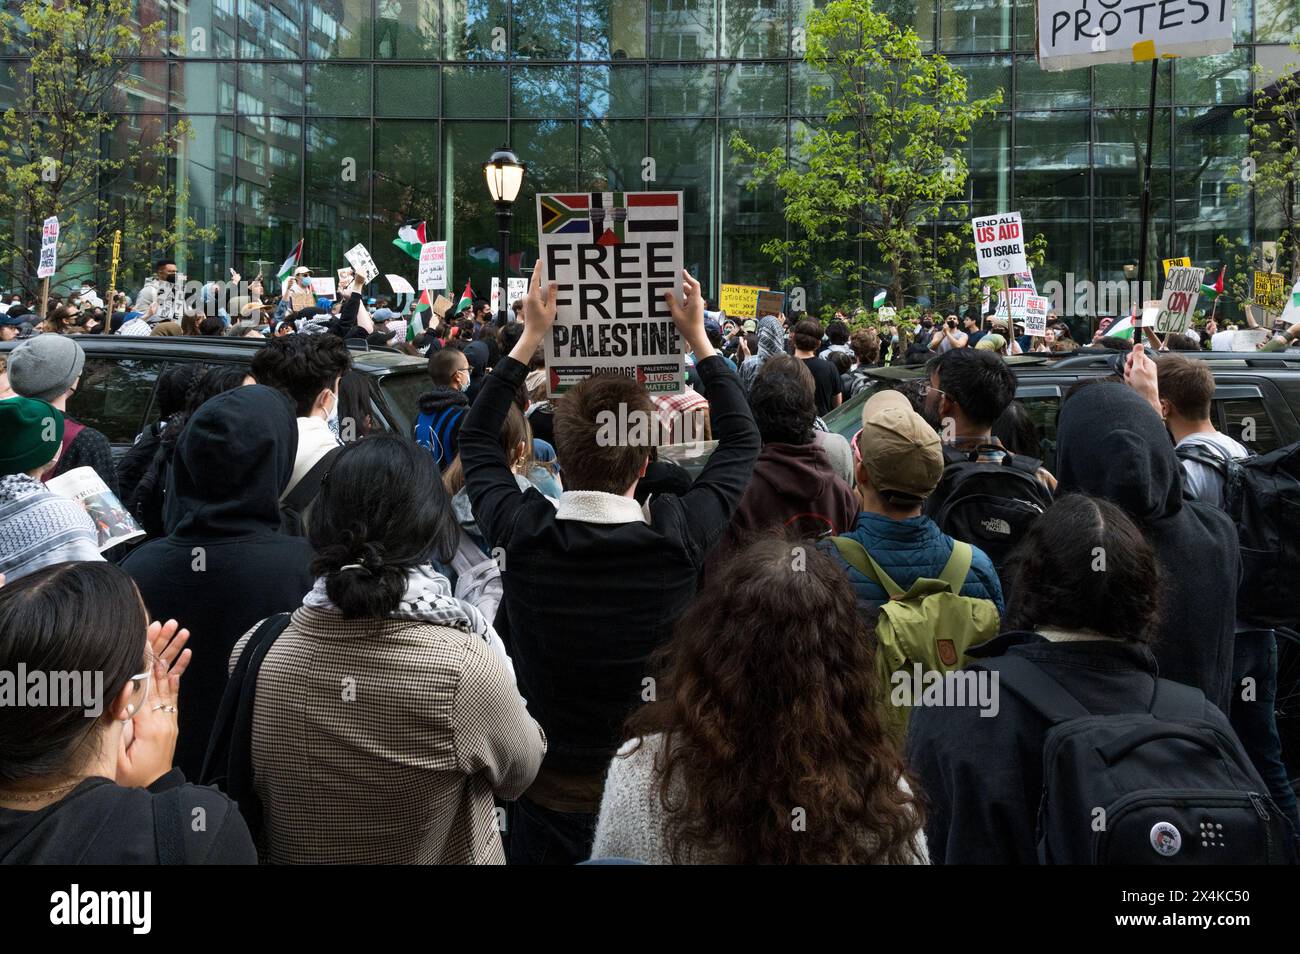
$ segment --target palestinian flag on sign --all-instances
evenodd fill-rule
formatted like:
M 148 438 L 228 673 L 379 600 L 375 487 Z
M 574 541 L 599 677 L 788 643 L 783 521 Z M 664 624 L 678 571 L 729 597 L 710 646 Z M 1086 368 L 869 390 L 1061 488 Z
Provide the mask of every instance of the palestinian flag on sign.
M 399 230 L 398 237 L 391 243 L 418 261 L 420 257 L 421 246 L 426 243 L 426 222 L 422 221 L 418 222 L 408 221 Z
M 472 307 L 474 299 L 474 294 L 471 283 L 468 280 L 465 288 L 454 310 L 453 315 L 458 315 L 463 311 Z

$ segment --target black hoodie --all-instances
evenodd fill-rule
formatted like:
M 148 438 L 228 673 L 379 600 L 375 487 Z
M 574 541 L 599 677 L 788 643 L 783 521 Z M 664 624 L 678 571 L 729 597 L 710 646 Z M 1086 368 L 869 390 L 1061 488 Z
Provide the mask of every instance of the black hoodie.
M 173 769 L 146 789 L 128 788 L 98 776 L 85 780 L 59 802 L 34 812 L 0 808 L 0 864 L 158 864 L 159 822 L 172 826 L 170 837 L 188 864 L 257 864 L 256 848 L 235 803 L 216 789 L 185 783 L 182 773 Z M 164 792 L 175 791 L 173 808 L 170 815 L 156 806 Z M 197 831 L 192 823 L 196 807 L 203 810 L 204 825 Z
M 165 519 L 168 535 L 134 550 L 121 565 L 137 582 L 152 620 L 175 619 L 190 631 L 193 660 L 182 682 L 176 764 L 191 778 L 199 778 L 203 755 L 227 678 L 227 662 L 235 641 L 256 623 L 273 614 L 297 608 L 314 583 L 309 570 L 311 551 L 306 539 L 280 535 L 279 496 L 290 478 L 297 449 L 297 422 L 289 400 L 273 388 L 257 385 L 236 388 L 206 401 L 190 419 L 178 441 L 168 485 Z
M 1077 492 L 1104 498 L 1125 510 L 1143 530 L 1153 546 L 1166 581 L 1158 639 L 1152 646 L 1161 676 L 1199 688 L 1225 713 L 1230 706 L 1236 597 L 1239 568 L 1237 533 L 1231 521 L 1218 507 L 1182 498 L 1182 472 L 1168 433 L 1154 409 L 1133 390 L 1117 383 L 1103 383 L 1081 390 L 1063 405 L 1058 428 L 1058 489 L 1060 493 Z

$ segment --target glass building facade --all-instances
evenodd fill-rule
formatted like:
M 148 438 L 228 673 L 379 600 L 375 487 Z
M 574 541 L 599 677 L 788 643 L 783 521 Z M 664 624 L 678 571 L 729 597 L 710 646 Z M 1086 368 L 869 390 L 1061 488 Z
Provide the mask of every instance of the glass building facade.
M 217 238 L 189 243 L 183 268 L 193 277 L 224 278 L 226 268 L 272 273 L 301 235 L 307 264 L 327 274 L 344 263 L 343 250 L 364 242 L 382 270 L 414 277 L 414 262 L 390 244 L 403 220 L 426 219 L 430 238 L 449 238 L 452 281 L 458 291 L 467 278 L 485 295 L 495 267 L 469 253 L 499 240 L 480 164 L 505 142 L 529 165 L 513 228 L 512 246 L 530 263 L 536 247 L 533 197 L 538 190 L 681 189 L 686 195 L 686 261 L 713 293 L 720 282 L 778 283 L 786 273 L 760 250 L 765 240 L 786 230 L 778 194 L 743 188 L 750 170 L 730 148 L 735 130 L 761 148 L 791 144 L 798 126 L 819 122 L 809 90 L 815 79 L 799 57 L 807 0 L 191 0 L 139 0 L 140 21 L 162 20 L 173 40 L 135 61 L 114 108 L 122 112 L 118 137 L 146 137 L 183 117 L 194 131 L 163 173 L 189 194 L 183 211 Z M 1149 66 L 1109 66 L 1051 74 L 1035 65 L 1033 0 L 896 0 L 886 5 L 893 18 L 916 29 L 926 48 L 946 55 L 969 78 L 972 97 L 1003 89 L 1003 102 L 967 142 L 970 176 L 965 200 L 972 215 L 1019 208 L 1030 232 L 1046 235 L 1049 253 L 1039 283 L 1073 271 L 1083 277 L 1118 281 L 1124 263 L 1136 259 Z M 1249 201 L 1229 194 L 1232 167 L 1247 153 L 1244 126 L 1232 113 L 1248 100 L 1254 62 L 1283 62 L 1286 45 L 1300 35 L 1300 1 L 1236 0 L 1236 48 L 1226 55 L 1160 64 L 1154 153 L 1153 250 L 1159 257 L 1189 254 L 1198 265 L 1218 263 L 1217 235 L 1252 241 L 1257 228 Z M 809 288 L 811 305 L 849 290 Z M 144 278 L 145 262 L 128 262 L 130 278 Z M 642 180 L 652 158 L 654 181 Z

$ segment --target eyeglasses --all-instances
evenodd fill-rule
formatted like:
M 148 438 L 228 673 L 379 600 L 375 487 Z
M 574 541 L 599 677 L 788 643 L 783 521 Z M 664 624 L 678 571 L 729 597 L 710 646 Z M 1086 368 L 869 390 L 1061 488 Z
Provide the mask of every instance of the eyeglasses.
M 932 392 L 946 396 L 946 392 L 939 388 L 929 384 L 920 385 L 918 393 L 921 398 L 926 398 Z

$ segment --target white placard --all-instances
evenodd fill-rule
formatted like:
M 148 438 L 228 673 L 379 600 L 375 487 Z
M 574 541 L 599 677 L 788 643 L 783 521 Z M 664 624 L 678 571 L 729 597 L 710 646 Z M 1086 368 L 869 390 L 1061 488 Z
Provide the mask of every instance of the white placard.
M 318 297 L 325 297 L 334 298 L 336 295 L 336 283 L 334 278 L 325 276 L 314 276 L 311 281 L 312 292 Z
M 417 285 L 420 290 L 445 290 L 447 286 L 446 251 L 447 241 L 425 242 L 421 247 Z
M 1175 266 L 1169 270 L 1161 301 L 1161 308 L 1155 324 L 1156 334 L 1182 333 L 1189 327 L 1200 296 L 1205 268 Z
M 44 220 L 43 224 L 37 277 L 42 279 L 50 277 L 55 274 L 57 261 L 57 245 L 59 234 L 59 222 L 57 216 L 52 216 Z
M 1024 307 L 1025 335 L 1039 337 L 1045 336 L 1047 328 L 1047 317 L 1050 306 L 1049 298 L 1031 295 L 1025 298 Z
M 1201 56 L 1232 51 L 1234 19 L 1231 0 L 1164 0 L 1160 2 L 1123 4 L 1116 0 L 1037 0 L 1038 63 L 1045 71 L 1058 71 L 1109 63 L 1149 62 L 1158 58 Z
M 1029 288 L 1013 288 L 999 291 L 997 317 L 1004 318 L 1009 317 L 1014 321 L 1025 321 L 1027 312 L 1027 302 L 1032 297 Z
M 505 306 L 507 310 L 511 309 L 515 301 L 526 296 L 528 279 L 520 277 L 507 277 L 507 300 Z M 499 278 L 493 277 L 491 281 L 490 308 L 494 316 L 500 311 L 499 299 L 500 295 Z
M 538 194 L 537 200 L 540 266 L 546 282 L 557 282 L 557 318 L 544 346 L 549 396 L 559 395 L 594 374 L 622 375 L 638 381 L 651 393 L 681 393 L 684 389 L 684 357 L 681 339 L 663 296 L 666 291 L 681 296 L 683 259 L 683 193 L 677 192 Z
M 415 295 L 415 291 L 407 280 L 403 276 L 395 274 L 386 274 L 385 277 L 389 283 L 395 294 Z
M 997 215 L 976 218 L 972 220 L 975 242 L 977 263 L 980 277 L 1000 276 L 1028 271 L 1024 250 L 1023 229 L 1020 212 L 1009 212 Z
M 363 282 L 368 284 L 380 274 L 378 269 L 366 248 L 362 244 L 358 244 L 344 253 L 345 257 L 352 266 L 356 274 L 361 276 Z

